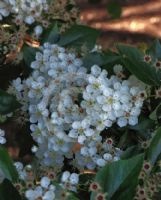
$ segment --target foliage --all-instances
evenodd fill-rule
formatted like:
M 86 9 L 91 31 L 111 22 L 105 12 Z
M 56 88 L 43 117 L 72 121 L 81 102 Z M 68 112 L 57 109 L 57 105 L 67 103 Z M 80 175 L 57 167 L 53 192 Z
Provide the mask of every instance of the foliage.
M 127 160 L 121 160 L 108 165 L 103 168 L 97 173 L 95 181 L 101 186 L 101 189 L 103 193 L 107 193 L 107 199 L 124 199 L 125 197 L 128 199 L 133 199 L 135 195 L 135 192 L 138 181 L 138 177 L 143 163 L 143 155 L 139 155 L 137 156 Z M 95 199 L 95 194 L 92 194 L 91 200 Z

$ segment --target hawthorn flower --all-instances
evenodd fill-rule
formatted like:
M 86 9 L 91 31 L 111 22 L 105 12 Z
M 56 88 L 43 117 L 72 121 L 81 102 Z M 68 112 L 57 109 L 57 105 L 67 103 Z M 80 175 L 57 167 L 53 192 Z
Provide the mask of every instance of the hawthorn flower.
M 102 70 L 99 66 L 95 65 L 91 67 L 91 71 L 87 73 L 87 71 L 83 65 L 82 59 L 77 57 L 75 53 L 71 52 L 66 49 L 55 44 L 45 43 L 36 54 L 35 60 L 31 64 L 33 71 L 29 78 L 23 81 L 19 78 L 13 82 L 14 90 L 19 101 L 23 101 L 23 111 L 28 110 L 32 137 L 38 144 L 36 151 L 36 156 L 41 160 L 41 164 L 49 166 L 54 165 L 62 167 L 64 159 L 74 159 L 71 162 L 73 166 L 79 169 L 85 168 L 92 169 L 105 166 L 107 163 L 119 160 L 121 153 L 115 148 L 112 140 L 108 139 L 108 143 L 102 139 L 101 134 L 102 130 L 110 128 L 115 122 L 119 127 L 123 127 L 129 124 L 133 126 L 137 124 L 138 120 L 145 97 L 146 98 L 144 85 L 140 85 L 135 77 L 130 77 L 126 80 L 121 79 L 115 75 L 109 76 L 107 70 Z M 118 65 L 114 67 L 115 73 L 122 71 L 122 66 Z M 73 151 L 74 145 L 81 144 L 80 149 L 76 152 Z
M 106 194 L 102 193 L 98 193 L 95 198 L 95 200 L 106 200 Z
M 61 179 L 61 181 L 64 187 L 72 191 L 76 191 L 76 187 L 79 181 L 79 174 L 75 173 L 71 173 L 68 171 L 64 171 L 66 172 L 63 172 Z
M 90 185 L 89 190 L 94 192 L 98 192 L 101 188 L 99 184 L 96 182 L 92 182 Z
M 150 63 L 152 59 L 150 55 L 145 55 L 144 57 L 144 61 L 148 63 Z

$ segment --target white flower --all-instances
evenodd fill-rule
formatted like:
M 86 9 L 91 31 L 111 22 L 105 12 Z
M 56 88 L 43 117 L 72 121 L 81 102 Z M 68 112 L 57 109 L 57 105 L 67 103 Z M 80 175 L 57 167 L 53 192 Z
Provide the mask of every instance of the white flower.
M 35 200 L 35 194 L 34 190 L 30 189 L 31 190 L 27 190 L 25 193 L 25 197 L 29 200 Z
M 40 183 L 43 188 L 48 188 L 50 183 L 50 179 L 48 177 L 45 177 L 41 178 L 41 179 Z
M 72 173 L 70 176 L 69 180 L 72 185 L 74 185 L 78 184 L 79 180 L 79 175 L 75 173 Z
M 84 143 L 86 139 L 87 138 L 83 135 L 79 135 L 81 136 L 78 136 L 78 143 L 83 144 L 84 144 Z
M 55 193 L 52 191 L 46 191 L 48 192 L 44 192 L 46 193 L 44 194 L 42 199 L 45 200 L 54 200 L 55 198 Z
M 130 117 L 129 118 L 129 125 L 135 126 L 134 125 L 138 124 L 138 118 L 136 116 L 132 116 Z
M 33 23 L 34 23 L 35 20 L 33 16 L 28 16 L 25 18 L 25 22 L 30 25 Z
M 38 151 L 38 147 L 34 145 L 31 150 L 33 153 L 37 152 Z
M 122 127 L 126 126 L 128 122 L 127 119 L 122 117 L 123 118 L 119 118 L 117 121 L 118 126 L 121 127 Z
M 107 161 L 111 161 L 112 159 L 112 155 L 108 153 L 105 153 L 103 156 L 103 158 Z
M 115 65 L 113 69 L 116 74 L 117 74 L 123 71 L 123 69 L 122 65 Z
M 43 30 L 42 26 L 38 25 L 34 28 L 35 35 L 36 34 L 38 36 L 40 36 L 42 34 Z
M 95 130 L 93 130 L 89 128 L 84 131 L 86 132 L 84 132 L 87 137 L 89 137 L 93 136 L 95 132 L 93 131 Z
M 97 158 L 97 162 L 96 160 L 98 166 L 102 167 L 105 166 L 106 162 L 104 159 L 100 158 L 98 160 Z
M 66 172 L 63 172 L 61 179 L 62 182 L 67 182 L 70 176 L 70 172 L 68 171 L 64 171 Z

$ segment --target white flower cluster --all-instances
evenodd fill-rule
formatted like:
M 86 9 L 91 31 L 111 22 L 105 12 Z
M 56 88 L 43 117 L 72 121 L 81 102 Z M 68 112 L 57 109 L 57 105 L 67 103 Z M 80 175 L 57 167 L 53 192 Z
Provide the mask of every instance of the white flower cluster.
M 98 66 L 92 66 L 91 73 L 88 77 L 88 84 L 85 91 L 83 93 L 83 100 L 81 104 L 82 108 L 85 109 L 88 114 L 87 119 L 90 123 L 87 125 L 90 127 L 95 127 L 95 131 L 102 131 L 106 127 L 111 127 L 115 121 L 121 127 L 128 125 L 126 124 L 132 125 L 136 125 L 138 122 L 138 117 L 141 111 L 141 110 L 145 96 L 145 93 L 142 87 L 133 86 L 133 82 L 131 81 L 132 77 L 127 80 L 123 81 L 116 76 L 112 76 L 109 78 L 107 78 L 107 73 L 104 69 L 102 72 Z M 73 124 L 73 129 L 78 129 L 80 125 L 78 121 L 78 125 Z M 88 137 L 88 132 L 87 135 Z
M 64 171 L 66 172 L 63 172 L 61 179 L 62 184 L 61 185 L 65 188 L 71 191 L 77 191 L 76 187 L 79 182 L 79 174 L 75 173 L 71 173 L 68 171 Z
M 27 178 L 27 174 L 25 169 L 22 163 L 20 162 L 15 162 L 14 165 L 17 170 L 19 177 L 21 180 L 25 180 Z
M 113 144 L 113 140 L 111 138 L 107 138 L 103 143 L 102 141 L 102 137 L 100 136 L 96 137 L 91 140 L 86 140 L 84 144 L 80 149 L 80 151 L 76 152 L 74 161 L 71 163 L 79 169 L 82 170 L 88 168 L 86 169 L 94 170 L 98 167 L 102 167 L 106 165 L 108 163 L 119 160 L 122 153 L 122 151 L 118 148 L 114 148 Z
M 23 109 L 29 111 L 32 135 L 34 139 L 38 144 L 38 150 L 36 154 L 45 165 L 52 165 L 63 166 L 64 157 L 73 159 L 72 164 L 78 166 L 93 169 L 97 166 L 104 166 L 107 162 L 111 162 L 119 159 L 121 151 L 105 141 L 100 134 L 103 130 L 110 127 L 115 123 L 120 127 L 137 124 L 145 96 L 143 88 L 135 85 L 133 79 L 123 80 L 114 75 L 108 78 L 107 70 L 101 70 L 99 66 L 94 65 L 91 69 L 90 75 L 82 65 L 82 60 L 73 53 L 69 52 L 64 48 L 46 43 L 36 55 L 36 60 L 30 65 L 34 70 L 32 74 L 28 79 L 23 81 L 19 78 L 12 83 L 16 91 L 17 99 L 24 104 Z M 81 147 L 78 152 L 73 151 L 74 146 L 79 143 Z
M 70 191 L 76 191 L 77 185 L 79 181 L 79 175 L 75 173 L 71 173 L 67 171 L 63 173 L 61 180 L 59 180 L 60 178 L 59 174 L 60 170 L 59 168 L 59 172 L 55 169 L 50 167 L 44 167 L 35 168 L 38 166 L 32 165 L 34 166 L 30 165 L 22 166 L 24 165 L 20 162 L 15 162 L 14 164 L 16 168 L 19 175 L 19 179 L 14 185 L 18 190 L 23 197 L 25 196 L 27 200 L 36 200 L 40 199 L 45 200 L 53 200 L 62 199 L 63 196 L 66 200 L 66 197 L 70 196 Z M 2 173 L 0 169 L 0 182 L 2 177 L 3 178 L 3 171 Z
M 36 200 L 40 198 L 43 200 L 54 200 L 55 198 L 55 192 L 56 188 L 55 187 L 51 182 L 49 178 L 44 176 L 44 177 L 41 178 L 40 182 L 40 186 L 35 187 L 37 188 L 27 190 L 25 193 L 25 197 L 29 200 Z
M 4 16 L 5 17 L 10 16 L 8 15 L 12 14 L 16 15 L 16 20 L 23 21 L 29 25 L 34 23 L 36 19 L 40 17 L 43 11 L 47 11 L 48 7 L 47 2 L 46 0 L 18 0 L 20 1 L 14 0 L 1 0 L 0 3 L 0 20 L 2 20 Z
M 0 144 L 5 144 L 6 143 L 5 134 L 4 130 L 0 129 Z

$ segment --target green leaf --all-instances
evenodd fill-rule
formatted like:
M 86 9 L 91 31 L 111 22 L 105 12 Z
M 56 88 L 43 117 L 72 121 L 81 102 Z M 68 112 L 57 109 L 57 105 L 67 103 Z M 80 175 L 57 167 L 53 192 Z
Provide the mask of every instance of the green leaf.
M 14 182 L 17 181 L 18 177 L 18 174 L 16 168 L 15 168 L 11 159 L 6 149 L 0 146 L 0 167 L 3 172 L 5 175 L 8 180 L 9 178 L 9 180 Z
M 147 138 L 149 136 L 148 129 L 150 129 L 154 128 L 155 124 L 153 120 L 143 117 L 139 120 L 139 123 L 137 125 L 133 126 L 129 126 L 130 129 L 137 131 L 144 137 Z
M 12 112 L 16 109 L 20 107 L 20 103 L 17 102 L 16 97 L 13 96 L 7 93 L 0 89 L 0 114 L 7 114 Z
M 16 189 L 9 180 L 6 179 L 3 181 L 4 182 L 0 184 L 0 200 L 22 200 L 21 196 L 20 195 Z
M 74 193 L 70 193 L 66 199 L 67 200 L 79 200 L 75 195 Z
M 132 146 L 126 149 L 121 156 L 121 159 L 128 159 L 134 156 L 135 156 L 140 153 L 140 150 L 137 145 L 133 145 L 135 146 Z
M 35 59 L 36 53 L 38 50 L 38 48 L 34 48 L 27 45 L 24 45 L 22 49 L 24 62 L 25 62 L 26 66 L 30 68 L 31 62 L 33 62 Z
M 147 150 L 146 154 L 147 160 L 149 160 L 152 164 L 156 164 L 154 163 L 156 162 L 158 157 L 161 153 L 161 127 L 159 127 L 156 131 L 155 135 L 152 140 L 148 149 Z
M 116 54 L 112 52 L 101 53 L 93 52 L 94 53 L 90 53 L 86 55 L 83 59 L 84 66 L 88 68 L 89 68 L 94 65 L 95 65 L 95 64 L 100 66 L 101 67 L 109 64 L 113 64 L 114 65 L 120 58 L 121 57 Z
M 52 44 L 57 43 L 59 39 L 60 36 L 58 26 L 56 21 L 54 24 L 44 31 L 43 35 L 40 37 L 42 38 L 41 43 L 42 44 L 46 42 L 48 42 Z
M 158 111 L 161 107 L 161 102 L 149 116 L 150 119 L 153 120 L 157 120 L 157 113 Z
M 144 157 L 143 153 L 139 155 L 134 157 L 127 160 L 120 160 L 116 162 L 114 162 L 104 167 L 97 173 L 95 181 L 99 183 L 103 191 L 103 192 L 108 194 L 110 200 L 115 200 L 117 199 L 126 192 L 126 198 L 124 199 L 133 199 L 133 198 L 135 194 L 136 187 L 138 183 L 138 178 L 140 171 L 142 167 Z M 94 200 L 96 194 L 92 193 L 91 198 L 91 200 Z
M 156 39 L 150 47 L 146 52 L 146 53 L 151 55 L 152 56 L 156 59 L 157 57 L 157 59 L 161 59 L 161 45 L 158 39 Z
M 99 31 L 95 29 L 86 26 L 80 25 L 74 25 L 62 35 L 59 42 L 57 43 L 61 46 L 71 46 L 77 48 L 79 50 L 81 49 L 82 45 L 86 45 L 86 46 L 89 50 L 93 48 L 96 42 L 96 40 L 99 35 Z
M 136 48 L 134 47 L 123 45 L 117 45 L 117 50 L 118 48 L 119 53 L 122 57 L 122 61 L 125 67 L 140 80 L 149 85 L 152 85 L 157 86 L 161 84 L 160 74 L 158 74 L 154 66 L 151 65 L 143 61 L 144 55 L 143 53 Z
M 115 1 L 111 1 L 113 2 L 108 3 L 107 10 L 110 16 L 114 19 L 119 18 L 121 16 L 122 10 L 122 9 L 119 3 Z

